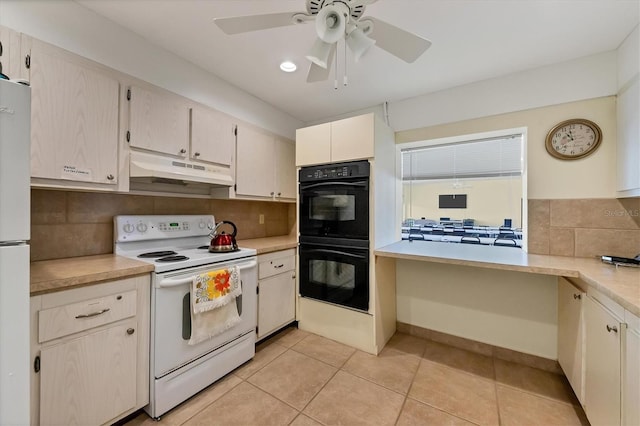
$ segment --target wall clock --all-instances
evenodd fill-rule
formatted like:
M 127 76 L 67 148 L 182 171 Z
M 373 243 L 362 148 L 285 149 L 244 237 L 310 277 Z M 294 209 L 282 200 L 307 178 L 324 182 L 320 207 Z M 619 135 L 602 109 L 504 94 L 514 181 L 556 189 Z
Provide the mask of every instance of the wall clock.
M 600 144 L 602 139 L 602 132 L 599 126 L 594 122 L 584 119 L 571 119 L 559 123 L 550 130 L 546 137 L 545 145 L 549 154 L 559 159 L 566 160 L 572 160 L 582 158 L 588 156 L 596 150 Z

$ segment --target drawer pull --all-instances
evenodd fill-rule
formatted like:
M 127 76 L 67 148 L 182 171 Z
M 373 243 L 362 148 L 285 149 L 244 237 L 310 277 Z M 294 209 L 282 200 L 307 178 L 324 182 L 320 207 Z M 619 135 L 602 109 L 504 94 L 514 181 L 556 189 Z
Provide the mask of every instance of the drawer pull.
M 573 295 L 574 299 L 579 300 L 581 299 L 581 294 L 575 294 Z
M 284 264 L 282 264 L 274 266 L 274 268 L 278 269 L 284 267 Z
M 608 332 L 611 332 L 612 331 L 617 333 L 618 331 L 617 327 L 615 326 L 609 326 L 607 323 L 606 328 Z
M 128 328 L 126 332 L 127 332 L 128 335 L 130 335 L 134 334 L 135 330 L 134 328 Z
M 78 319 L 83 318 L 87 318 L 97 316 L 107 312 L 110 311 L 110 308 L 106 308 L 102 310 L 88 314 L 84 314 L 78 315 L 74 318 Z

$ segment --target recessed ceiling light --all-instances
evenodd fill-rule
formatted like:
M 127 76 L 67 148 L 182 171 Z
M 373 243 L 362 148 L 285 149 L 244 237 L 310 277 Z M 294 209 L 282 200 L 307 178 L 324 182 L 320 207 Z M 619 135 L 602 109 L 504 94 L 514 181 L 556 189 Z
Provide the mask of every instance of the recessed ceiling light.
M 292 72 L 296 71 L 297 67 L 296 64 L 290 61 L 285 61 L 280 64 L 280 69 L 285 72 Z

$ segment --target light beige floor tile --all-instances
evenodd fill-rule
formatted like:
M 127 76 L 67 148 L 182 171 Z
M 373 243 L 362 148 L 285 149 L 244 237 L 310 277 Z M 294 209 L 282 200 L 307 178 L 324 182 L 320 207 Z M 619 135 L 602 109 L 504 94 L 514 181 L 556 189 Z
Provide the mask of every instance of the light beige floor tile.
M 191 426 L 200 425 L 287 425 L 299 414 L 296 410 L 263 391 L 248 383 L 243 382 L 230 391 L 186 422 L 185 425 Z
M 295 327 L 290 327 L 282 331 L 277 335 L 270 339 L 270 340 L 283 346 L 289 348 L 297 343 L 310 334 L 305 331 L 299 329 Z
M 428 341 L 422 358 L 436 363 L 446 365 L 450 367 L 476 375 L 480 377 L 492 380 L 494 379 L 494 373 L 493 360 L 491 357 L 457 348 L 437 342 Z
M 427 425 L 450 426 L 473 426 L 473 423 L 468 422 L 460 418 L 456 417 L 430 406 L 411 399 L 407 399 L 398 419 L 397 426 L 420 426 Z
M 191 398 L 176 407 L 161 417 L 161 423 L 168 425 L 181 425 L 199 412 L 218 399 L 243 381 L 236 376 L 231 374 L 221 380 L 206 388 Z
M 420 362 L 420 358 L 397 350 L 386 347 L 378 356 L 373 355 L 360 351 L 356 351 L 342 368 L 343 370 L 360 377 L 368 380 L 395 391 L 403 394 L 407 393 Z
M 415 355 L 419 357 L 423 355 L 424 351 L 427 341 L 424 339 L 406 334 L 396 332 L 398 333 L 394 334 L 385 347 L 386 348 L 391 348 L 409 354 Z
M 560 426 L 585 425 L 589 424 L 581 407 L 554 401 L 523 392 L 501 385 L 497 385 L 501 424 L 506 426 L 515 425 L 528 425 L 535 426 L 542 425 L 549 426 L 556 425 Z
M 322 426 L 322 424 L 318 422 L 303 414 L 299 414 L 295 419 L 290 425 L 291 426 Z
M 419 401 L 474 423 L 485 425 L 498 425 L 498 410 L 494 382 L 474 375 L 423 359 L 410 390 L 408 396 Z
M 323 337 L 312 334 L 309 335 L 290 348 L 296 351 L 304 354 L 338 368 L 340 368 L 356 350 L 353 348 Z
M 265 345 L 258 345 L 256 348 L 256 353 L 253 359 L 249 361 L 234 371 L 236 375 L 243 379 L 246 379 L 272 361 L 288 349 L 276 343 Z
M 303 409 L 307 404 L 334 375 L 337 369 L 319 361 L 294 351 L 289 350 L 263 368 L 248 379 L 249 382 L 299 410 Z
M 496 383 L 511 386 L 519 390 L 528 392 L 562 402 L 573 404 L 579 404 L 569 384 L 564 376 L 506 361 L 495 359 Z
M 326 425 L 394 425 L 402 406 L 404 399 L 402 395 L 342 371 L 339 371 L 302 412 L 310 417 Z

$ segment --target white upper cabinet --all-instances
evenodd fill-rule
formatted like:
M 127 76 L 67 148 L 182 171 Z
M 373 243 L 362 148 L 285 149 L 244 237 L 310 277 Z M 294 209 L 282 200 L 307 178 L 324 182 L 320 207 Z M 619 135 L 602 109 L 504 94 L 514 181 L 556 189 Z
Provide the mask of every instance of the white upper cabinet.
M 20 41 L 21 35 L 17 32 L 5 27 L 0 26 L 0 72 L 12 79 L 20 78 L 22 77 L 23 67 L 22 68 L 23 59 L 20 48 Z
M 246 125 L 239 125 L 237 133 L 236 186 L 235 195 L 239 197 L 257 197 L 275 200 L 288 199 L 295 199 L 297 182 L 294 162 L 295 156 L 295 147 L 293 143 Z
M 29 39 L 26 52 L 29 56 L 28 76 L 32 90 L 31 150 L 32 154 L 31 171 L 33 178 L 39 178 L 114 185 L 118 177 L 119 81 L 108 74 L 108 70 L 98 64 L 34 39 Z
M 375 115 L 372 113 L 304 128 L 296 130 L 296 165 L 300 166 L 366 159 L 374 157 L 375 149 Z
M 130 104 L 129 129 L 129 145 L 133 148 L 137 148 L 180 157 L 187 158 L 189 145 L 189 109 L 185 100 L 176 95 L 158 88 L 148 89 L 136 86 L 132 86 L 127 96 Z
M 617 111 L 617 189 L 619 197 L 640 197 L 640 30 L 637 26 L 618 49 L 618 88 Z
M 191 110 L 191 142 L 190 157 L 192 160 L 208 162 L 228 166 L 232 165 L 233 153 L 235 146 L 235 124 L 232 119 L 225 115 L 214 110 L 198 106 L 194 106 Z

